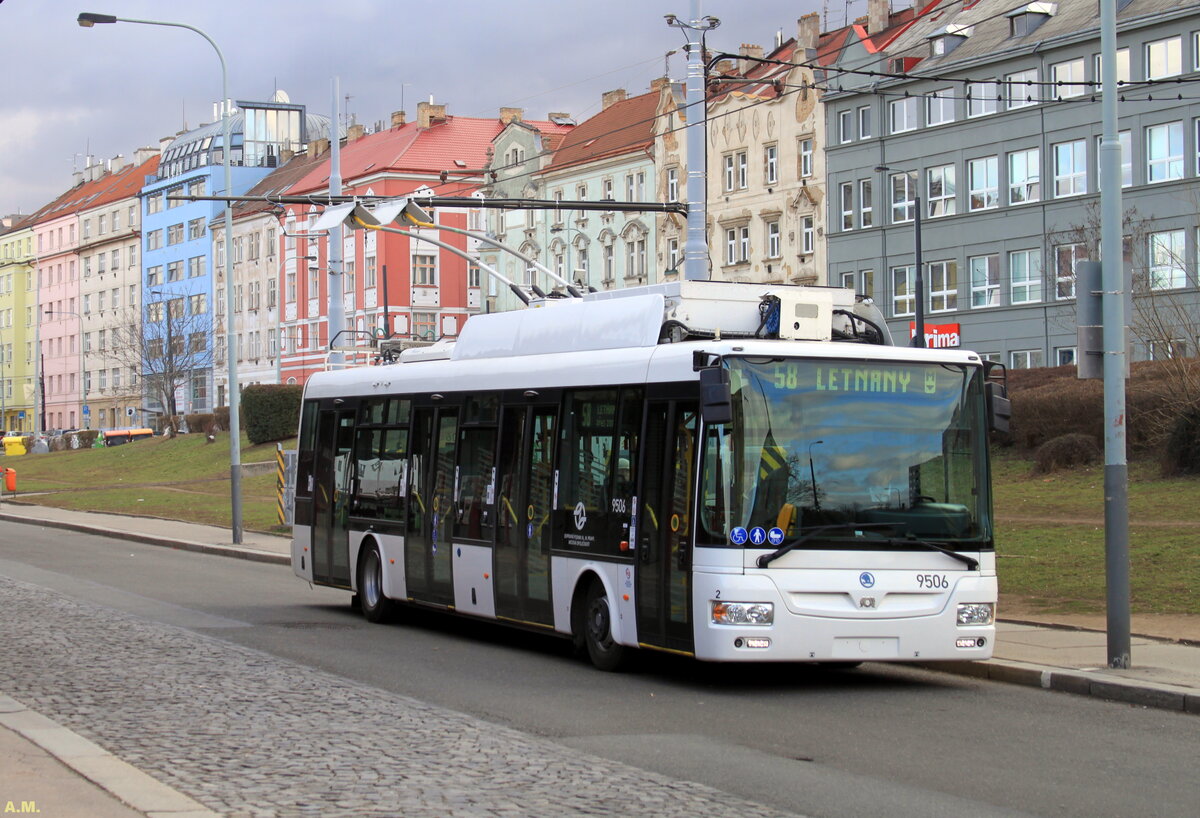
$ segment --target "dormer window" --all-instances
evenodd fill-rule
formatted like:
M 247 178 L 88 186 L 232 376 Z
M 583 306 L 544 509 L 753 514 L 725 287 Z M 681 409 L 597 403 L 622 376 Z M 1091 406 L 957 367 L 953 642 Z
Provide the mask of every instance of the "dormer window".
M 926 38 L 930 40 L 930 57 L 940 57 L 948 54 L 964 42 L 971 35 L 973 28 L 969 26 L 950 24 L 933 32 Z
M 1010 20 L 1010 37 L 1023 37 L 1028 35 L 1038 28 L 1044 22 L 1057 13 L 1057 4 L 1048 2 L 1032 2 L 1006 13 Z

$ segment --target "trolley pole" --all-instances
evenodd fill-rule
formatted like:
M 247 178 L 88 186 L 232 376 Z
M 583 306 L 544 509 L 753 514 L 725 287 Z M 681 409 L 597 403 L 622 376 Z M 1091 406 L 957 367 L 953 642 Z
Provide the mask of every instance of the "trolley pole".
M 333 350 L 333 341 L 339 337 L 346 328 L 343 292 L 343 231 L 340 223 L 329 231 L 328 244 L 328 329 L 330 353 L 328 360 L 332 366 L 343 362 L 342 354 Z M 330 176 L 328 185 L 330 197 L 342 194 L 342 182 L 340 162 L 340 118 L 339 101 L 340 85 L 339 80 L 336 76 L 332 81 L 332 114 L 330 140 Z
M 1101 0 L 1102 138 L 1100 149 L 1101 204 L 1101 251 L 1103 303 L 1103 375 L 1105 442 L 1104 494 L 1107 640 L 1108 667 L 1127 668 L 1131 665 L 1130 578 L 1128 535 L 1128 487 L 1126 451 L 1126 403 L 1125 280 L 1122 249 L 1121 150 L 1117 133 L 1116 30 L 1116 0 Z

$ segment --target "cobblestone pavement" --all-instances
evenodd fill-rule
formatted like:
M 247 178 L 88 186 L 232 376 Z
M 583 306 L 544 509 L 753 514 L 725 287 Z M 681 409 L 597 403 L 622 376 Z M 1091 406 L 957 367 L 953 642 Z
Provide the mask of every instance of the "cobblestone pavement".
M 46 589 L 0 577 L 0 636 L 3 640 L 0 690 L 95 742 L 119 757 L 226 816 L 463 816 L 670 815 L 733 814 L 746 817 L 782 815 L 777 811 L 693 782 L 679 781 L 560 746 L 552 742 L 186 630 L 136 618 L 122 612 L 73 600 Z

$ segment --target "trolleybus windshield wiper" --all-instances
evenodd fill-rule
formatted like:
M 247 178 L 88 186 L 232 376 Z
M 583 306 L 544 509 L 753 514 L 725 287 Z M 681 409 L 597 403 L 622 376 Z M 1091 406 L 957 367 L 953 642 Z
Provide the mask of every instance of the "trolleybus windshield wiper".
M 977 560 L 969 556 L 957 552 L 940 544 L 926 540 L 919 539 L 910 535 L 905 538 L 889 538 L 888 543 L 894 545 L 915 545 L 927 548 L 944 554 L 966 564 L 969 570 L 978 570 L 979 564 Z
M 849 530 L 857 532 L 872 529 L 896 529 L 897 523 L 862 523 L 848 522 L 820 526 L 810 529 L 800 537 L 783 545 L 772 553 L 763 555 L 757 559 L 756 564 L 761 568 L 767 567 L 771 562 L 798 547 L 810 541 L 819 535 L 828 533 L 832 531 L 842 531 Z

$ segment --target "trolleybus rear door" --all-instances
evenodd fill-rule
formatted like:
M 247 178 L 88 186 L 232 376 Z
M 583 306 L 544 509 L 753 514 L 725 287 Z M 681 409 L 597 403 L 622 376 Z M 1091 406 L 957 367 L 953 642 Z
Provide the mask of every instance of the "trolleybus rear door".
M 353 441 L 354 411 L 340 410 L 320 410 L 313 480 L 313 517 L 311 539 L 313 578 L 316 582 L 349 587 L 350 583 L 347 519 L 350 498 L 349 473 Z
M 552 624 L 553 617 L 550 595 L 550 564 L 551 516 L 554 486 L 554 444 L 557 412 L 554 407 L 507 407 L 503 408 L 497 482 L 497 509 L 498 521 L 494 571 L 497 614 L 502 617 L 543 624 Z
M 648 406 L 641 462 L 637 562 L 637 624 L 639 643 L 691 653 L 694 647 L 690 616 L 690 551 L 698 411 L 695 401 L 651 401 Z
M 414 408 L 411 439 L 411 456 L 405 553 L 407 590 L 412 599 L 443 605 L 453 605 L 451 549 L 455 471 L 455 447 L 457 436 L 458 416 L 456 408 Z

